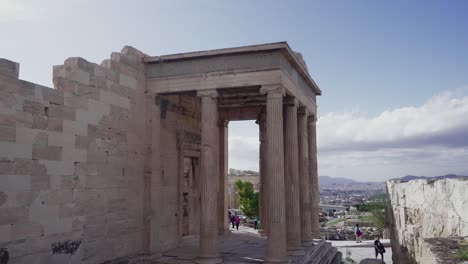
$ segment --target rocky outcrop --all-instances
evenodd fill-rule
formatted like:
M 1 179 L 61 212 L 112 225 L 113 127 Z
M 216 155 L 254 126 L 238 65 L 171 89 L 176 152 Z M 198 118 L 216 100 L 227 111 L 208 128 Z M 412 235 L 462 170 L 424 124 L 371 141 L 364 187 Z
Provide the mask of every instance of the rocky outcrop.
M 445 179 L 443 180 L 416 180 L 409 182 L 403 182 L 399 180 L 391 180 L 387 182 L 387 186 L 389 197 L 392 248 L 393 254 L 393 261 L 396 263 L 429 263 L 422 258 L 428 256 L 427 252 L 428 247 L 424 239 L 433 238 L 461 237 L 468 236 L 468 180 L 464 179 Z M 433 263 L 446 263 L 444 262 L 430 262 Z

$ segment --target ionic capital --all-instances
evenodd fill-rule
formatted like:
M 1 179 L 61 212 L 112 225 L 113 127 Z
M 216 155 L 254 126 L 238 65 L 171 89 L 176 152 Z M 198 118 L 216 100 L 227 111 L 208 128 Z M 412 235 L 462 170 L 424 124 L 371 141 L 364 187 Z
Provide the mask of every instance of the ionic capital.
M 261 93 L 259 94 L 265 94 L 268 96 L 280 97 L 284 97 L 285 95 L 285 90 L 281 84 L 272 84 L 268 85 L 262 85 L 259 92 Z
M 304 115 L 308 116 L 310 115 L 310 111 L 304 106 L 300 106 L 298 109 L 298 114 L 300 115 Z
M 216 89 L 209 89 L 207 90 L 201 90 L 197 91 L 197 96 L 200 97 L 209 97 L 213 99 L 217 98 L 219 95 L 219 94 Z
M 299 104 L 297 99 L 294 97 L 286 97 L 283 101 L 284 105 L 294 106 L 298 107 Z
M 309 114 L 308 118 L 308 122 L 313 123 L 315 123 L 317 120 L 316 116 L 313 114 Z

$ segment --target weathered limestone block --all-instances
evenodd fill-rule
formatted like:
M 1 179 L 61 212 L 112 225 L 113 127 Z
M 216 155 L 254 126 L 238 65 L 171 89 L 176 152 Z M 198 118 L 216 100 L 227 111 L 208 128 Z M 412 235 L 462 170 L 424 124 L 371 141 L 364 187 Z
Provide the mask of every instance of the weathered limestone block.
M 14 126 L 10 126 L 0 125 L 0 141 L 7 141 L 14 142 L 16 139 L 16 127 Z
M 62 147 L 54 146 L 46 146 L 35 144 L 34 143 L 32 150 L 32 158 L 34 159 L 49 160 L 61 160 L 62 154 Z
M 47 116 L 52 118 L 56 118 L 66 120 L 75 120 L 75 109 L 72 108 L 67 106 L 59 105 L 50 105 L 47 112 Z
M 18 63 L 8 60 L 1 58 L 0 59 L 0 74 L 2 74 L 10 76 L 14 78 L 18 78 L 19 76 L 19 63 Z
M 387 181 L 391 213 L 391 229 L 393 260 L 398 263 L 403 263 L 411 260 L 422 264 L 422 256 L 424 253 L 424 239 L 442 237 L 459 237 L 468 236 L 468 214 L 466 209 L 468 186 L 468 181 L 460 179 L 447 179 L 443 180 L 416 180 L 408 182 L 402 182 L 395 180 Z

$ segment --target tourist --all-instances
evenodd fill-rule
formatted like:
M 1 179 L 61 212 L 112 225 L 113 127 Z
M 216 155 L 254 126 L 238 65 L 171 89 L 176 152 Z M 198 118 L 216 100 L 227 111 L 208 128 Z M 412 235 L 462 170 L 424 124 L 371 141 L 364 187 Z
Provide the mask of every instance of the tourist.
M 377 260 L 378 254 L 381 254 L 382 262 L 384 261 L 384 255 L 382 255 L 386 252 L 384 246 L 380 241 L 379 238 L 376 238 L 375 242 L 374 240 L 375 257 Z
M 362 242 L 361 238 L 362 234 L 361 230 L 360 229 L 359 224 L 356 224 L 355 229 L 354 227 L 356 238 L 356 243 Z
M 257 230 L 258 230 L 258 223 L 259 221 L 258 216 L 254 216 L 254 229 Z
M 229 222 L 228 224 L 229 226 L 232 222 L 232 228 L 234 228 L 233 220 L 231 211 L 228 210 L 228 220 Z
M 237 214 L 237 212 L 234 217 L 235 227 L 236 225 L 236 230 L 240 229 L 239 228 L 240 220 L 240 218 Z

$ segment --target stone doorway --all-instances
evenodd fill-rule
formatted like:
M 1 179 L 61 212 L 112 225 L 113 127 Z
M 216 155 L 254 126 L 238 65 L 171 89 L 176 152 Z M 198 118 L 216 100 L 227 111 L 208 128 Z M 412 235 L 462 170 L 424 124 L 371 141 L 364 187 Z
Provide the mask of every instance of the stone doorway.
M 182 195 L 181 199 L 182 209 L 182 231 L 181 235 L 184 236 L 198 234 L 200 202 L 199 198 L 198 185 L 198 158 L 194 157 L 184 157 L 183 160 L 182 187 Z

